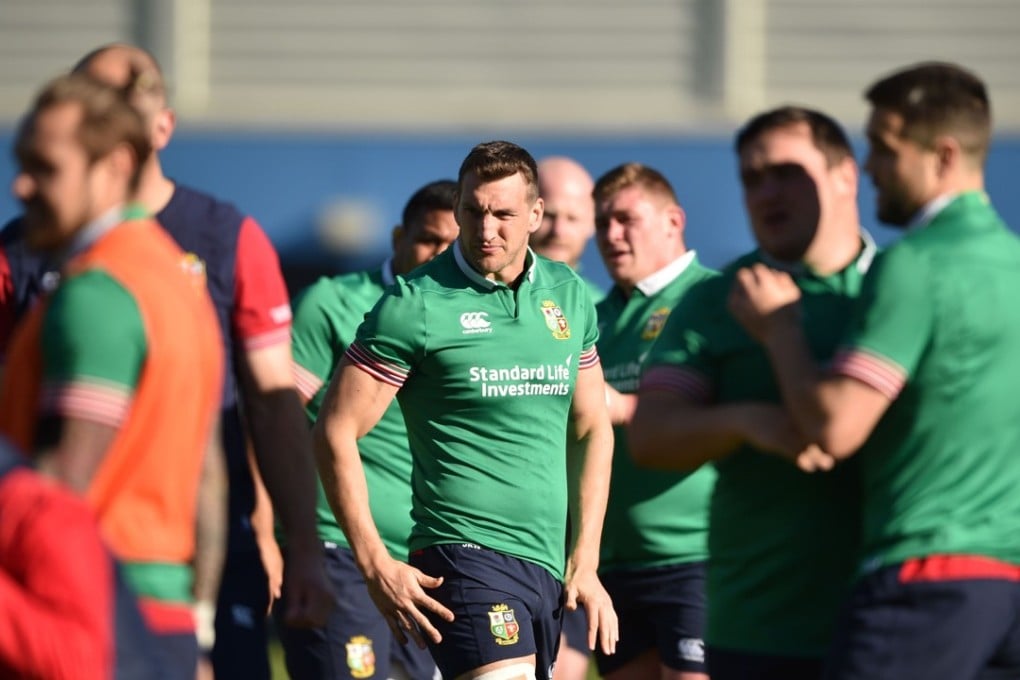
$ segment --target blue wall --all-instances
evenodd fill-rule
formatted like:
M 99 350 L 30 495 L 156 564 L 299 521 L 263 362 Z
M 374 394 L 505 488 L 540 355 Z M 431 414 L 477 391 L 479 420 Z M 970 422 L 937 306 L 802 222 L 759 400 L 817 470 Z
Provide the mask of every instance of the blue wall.
M 181 129 L 163 156 L 168 175 L 233 201 L 260 221 L 286 260 L 322 260 L 322 252 L 314 240 L 314 226 L 321 211 L 339 197 L 357 197 L 373 205 L 381 217 L 375 259 L 387 249 L 389 227 L 398 222 L 401 208 L 412 191 L 424 183 L 442 177 L 454 177 L 464 155 L 481 137 L 455 136 L 389 135 L 383 136 L 191 132 Z M 529 149 L 537 157 L 560 153 L 577 158 L 596 176 L 624 161 L 640 161 L 663 171 L 675 187 L 688 216 L 687 241 L 709 265 L 717 266 L 752 246 L 742 206 L 730 138 L 718 136 L 656 137 L 629 136 L 577 137 L 528 135 L 508 137 Z M 988 187 L 994 203 L 1013 228 L 1020 228 L 1020 193 L 1013 178 L 1020 169 L 1020 137 L 997 138 L 989 164 Z M 862 220 L 882 244 L 895 237 L 895 232 L 875 225 L 871 186 L 865 177 L 861 187 Z M 607 281 L 593 246 L 585 255 L 585 272 L 599 282 Z M 20 209 L 7 188 L 0 193 L 0 218 L 6 219 Z M 9 188 L 15 167 L 8 152 L 0 160 L 0 183 Z M 0 131 L 0 146 L 11 149 L 11 131 Z

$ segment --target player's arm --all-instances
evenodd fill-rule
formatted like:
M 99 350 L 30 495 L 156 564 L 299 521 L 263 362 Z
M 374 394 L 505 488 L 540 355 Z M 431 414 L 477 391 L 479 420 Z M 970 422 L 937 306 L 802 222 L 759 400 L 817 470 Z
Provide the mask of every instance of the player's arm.
M 332 600 L 315 527 L 316 481 L 307 424 L 294 383 L 290 339 L 290 310 L 277 256 L 268 239 L 254 220 L 249 218 L 243 223 L 238 237 L 233 325 L 243 345 L 239 352 L 239 378 L 245 414 L 258 467 L 273 507 L 288 538 L 284 586 L 288 594 L 288 609 L 283 616 L 293 626 L 317 626 L 325 622 Z
M 613 430 L 606 404 L 604 375 L 592 349 L 590 353 L 596 363 L 579 369 L 570 412 L 567 437 L 568 495 L 571 524 L 574 529 L 574 542 L 568 555 L 565 582 L 566 605 L 570 610 L 583 605 L 587 613 L 589 648 L 594 649 L 597 641 L 605 654 L 614 654 L 619 635 L 617 616 L 610 599 L 597 576 L 602 528 L 608 497 L 613 455 Z
M 639 393 L 638 404 L 628 432 L 628 442 L 631 455 L 637 465 L 648 468 L 678 471 L 692 470 L 704 464 L 724 458 L 743 445 L 750 445 L 761 451 L 774 454 L 796 463 L 808 471 L 830 467 L 823 456 L 819 458 L 781 405 L 759 402 L 711 403 L 692 391 L 685 391 L 674 378 L 685 371 L 676 367 L 653 367 L 646 375 Z
M 411 637 L 424 649 L 423 633 L 438 644 L 442 637 L 421 610 L 426 609 L 450 621 L 454 614 L 426 594 L 424 588 L 435 588 L 442 582 L 390 557 L 370 513 L 367 484 L 356 441 L 376 425 L 398 391 L 398 386 L 381 380 L 343 358 L 326 392 L 313 433 L 315 453 L 324 490 L 331 507 L 350 544 L 356 563 L 364 575 L 371 595 L 397 639 L 404 643 Z
M 192 590 L 195 601 L 196 632 L 201 648 L 210 649 L 213 643 L 215 606 L 227 547 L 228 513 L 226 498 L 228 490 L 225 454 L 218 420 L 209 432 L 199 480 L 195 524 L 195 556 L 193 562 L 194 580 Z
M 43 374 L 43 415 L 36 433 L 35 452 L 40 470 L 56 478 L 81 495 L 85 494 L 127 416 L 148 349 L 143 323 L 135 300 L 121 285 L 103 272 L 90 271 L 69 279 L 50 301 L 42 330 Z
M 802 329 L 799 301 L 800 291 L 787 273 L 773 271 L 761 264 L 737 272 L 729 302 L 729 309 L 750 334 L 762 343 L 769 355 L 787 408 L 805 437 L 838 459 L 850 456 L 861 447 L 893 400 L 906 377 L 901 374 L 894 390 L 880 390 L 875 381 L 865 381 L 848 375 L 826 374 L 815 363 Z
M 23 476 L 31 472 L 12 472 L 3 482 L 4 526 L 12 531 L 6 533 L 0 555 L 0 666 L 17 677 L 43 677 L 57 680 L 110 677 L 113 666 L 113 600 L 111 559 L 101 541 L 91 513 L 84 503 L 37 479 Z

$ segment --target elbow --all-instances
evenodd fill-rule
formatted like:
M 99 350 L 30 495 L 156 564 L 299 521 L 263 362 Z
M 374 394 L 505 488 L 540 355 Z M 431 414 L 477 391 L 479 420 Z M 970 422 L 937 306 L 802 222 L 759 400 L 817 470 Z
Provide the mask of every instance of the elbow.
M 834 418 L 816 429 L 814 436 L 810 438 L 824 451 L 838 461 L 848 459 L 858 451 L 867 439 L 867 433 L 861 431 L 850 424 Z

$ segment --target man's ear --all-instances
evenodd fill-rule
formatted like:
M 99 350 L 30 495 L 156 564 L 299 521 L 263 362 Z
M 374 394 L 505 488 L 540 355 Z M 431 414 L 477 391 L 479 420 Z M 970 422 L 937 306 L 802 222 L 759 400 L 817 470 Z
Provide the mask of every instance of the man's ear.
M 153 149 L 157 152 L 161 151 L 169 144 L 176 126 L 176 117 L 174 111 L 168 108 L 164 108 L 155 114 L 153 123 L 152 140 Z

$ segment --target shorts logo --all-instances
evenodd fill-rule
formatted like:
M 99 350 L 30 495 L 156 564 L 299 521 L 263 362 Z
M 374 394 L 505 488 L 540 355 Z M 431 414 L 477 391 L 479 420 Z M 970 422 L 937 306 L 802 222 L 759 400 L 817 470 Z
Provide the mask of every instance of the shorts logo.
M 365 636 L 358 635 L 351 638 L 346 644 L 346 661 L 353 678 L 369 678 L 375 674 L 375 658 L 372 640 Z
M 653 340 L 657 338 L 662 330 L 670 313 L 670 308 L 664 307 L 656 310 L 648 320 L 640 336 L 642 340 Z
M 487 320 L 488 314 L 485 312 L 466 312 L 461 314 L 459 320 L 463 330 L 463 334 L 480 334 L 492 332 L 491 323 Z
M 519 625 L 515 619 L 514 610 L 509 608 L 506 604 L 493 605 L 491 613 L 489 611 L 490 627 L 490 631 L 493 635 L 497 645 L 503 646 L 516 644 L 519 640 Z
M 681 658 L 687 661 L 698 663 L 704 663 L 705 659 L 704 644 L 703 640 L 696 638 L 681 638 L 678 643 L 678 651 Z
M 546 300 L 541 303 L 541 310 L 545 318 L 546 325 L 552 333 L 553 337 L 559 340 L 570 339 L 570 331 L 568 322 L 561 309 L 554 301 Z

